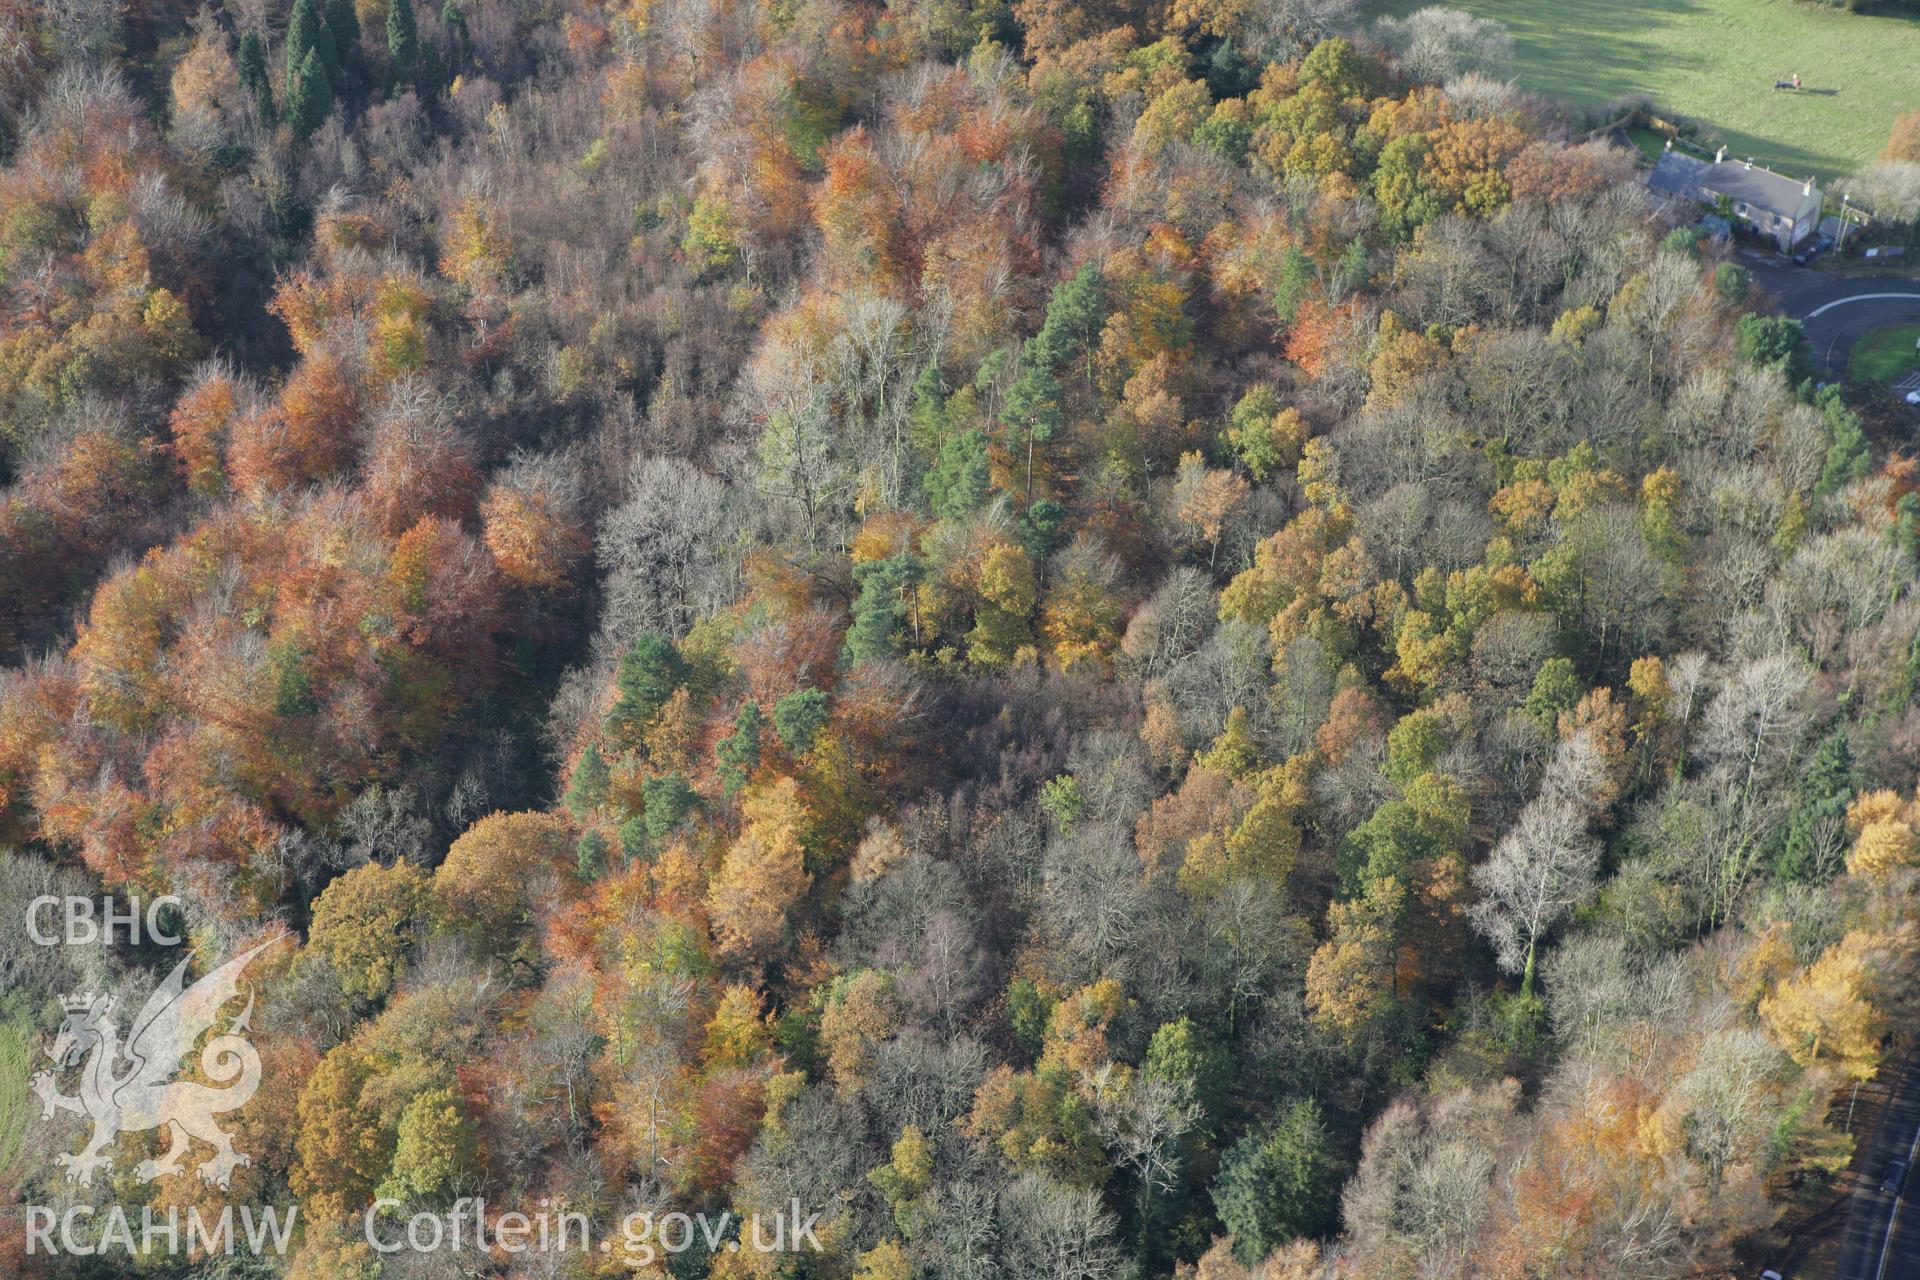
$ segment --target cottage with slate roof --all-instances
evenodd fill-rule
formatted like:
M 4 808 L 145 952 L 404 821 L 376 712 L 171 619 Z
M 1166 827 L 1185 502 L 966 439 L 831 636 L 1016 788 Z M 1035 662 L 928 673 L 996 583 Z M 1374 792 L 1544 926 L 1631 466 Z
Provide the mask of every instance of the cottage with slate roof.
M 1785 254 L 1817 230 L 1824 196 L 1812 180 L 1793 179 L 1748 161 L 1728 161 L 1723 147 L 1712 162 L 1681 154 L 1670 144 L 1647 178 L 1649 187 L 1666 195 L 1715 206 L 1724 196 L 1735 215 L 1774 240 Z

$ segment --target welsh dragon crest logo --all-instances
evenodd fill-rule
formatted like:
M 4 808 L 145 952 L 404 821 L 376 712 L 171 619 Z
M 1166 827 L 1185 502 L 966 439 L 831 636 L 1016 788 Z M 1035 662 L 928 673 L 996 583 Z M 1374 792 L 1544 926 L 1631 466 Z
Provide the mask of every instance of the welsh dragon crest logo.
M 90 1140 L 80 1152 L 55 1156 L 69 1180 L 90 1185 L 96 1172 L 112 1166 L 111 1149 L 120 1133 L 169 1128 L 170 1147 L 160 1159 L 140 1161 L 134 1175 L 143 1182 L 179 1172 L 195 1138 L 215 1149 L 195 1170 L 207 1183 L 226 1189 L 234 1169 L 251 1161 L 235 1148 L 213 1117 L 245 1105 L 260 1082 L 260 1058 L 245 1036 L 254 1002 L 250 993 L 244 1010 L 199 1050 L 201 1073 L 221 1087 L 173 1079 L 203 1034 L 214 1027 L 224 1006 L 239 996 L 239 976 L 260 953 L 283 939 L 274 938 L 230 959 L 188 987 L 184 979 L 189 959 L 183 959 L 149 996 L 122 1044 L 112 996 L 83 995 L 63 998 L 65 1021 L 49 1052 L 56 1070 L 39 1072 L 31 1083 L 48 1119 L 58 1110 L 86 1116 L 94 1123 Z M 55 1073 L 80 1068 L 78 1095 L 59 1093 Z

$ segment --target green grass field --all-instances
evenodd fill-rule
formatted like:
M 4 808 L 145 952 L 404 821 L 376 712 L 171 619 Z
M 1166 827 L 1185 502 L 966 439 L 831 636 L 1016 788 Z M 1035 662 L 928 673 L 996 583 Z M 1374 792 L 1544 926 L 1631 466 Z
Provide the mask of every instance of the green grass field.
M 1734 156 L 1750 156 L 1782 172 L 1832 178 L 1852 171 L 1884 147 L 1894 116 L 1920 106 L 1920 21 L 1889 16 L 1863 16 L 1793 0 L 1452 0 L 1454 6 L 1504 23 L 1515 39 L 1515 73 L 1522 86 L 1591 109 L 1635 93 L 1650 96 L 1661 108 L 1697 122 L 1710 145 L 1723 142 Z M 1418 0 L 1386 0 L 1375 12 L 1401 16 L 1425 6 Z M 1805 87 L 1800 93 L 1774 92 L 1771 84 L 1798 72 Z
M 1920 350 L 1916 350 L 1916 343 L 1920 343 L 1920 324 L 1900 324 L 1877 330 L 1862 336 L 1855 344 L 1849 356 L 1848 377 L 1853 382 L 1889 385 L 1910 372 L 1920 369 Z
M 25 1025 L 0 1018 L 0 1181 L 11 1171 L 21 1152 L 27 1129 L 29 1106 L 29 1079 L 32 1071 L 29 1033 Z

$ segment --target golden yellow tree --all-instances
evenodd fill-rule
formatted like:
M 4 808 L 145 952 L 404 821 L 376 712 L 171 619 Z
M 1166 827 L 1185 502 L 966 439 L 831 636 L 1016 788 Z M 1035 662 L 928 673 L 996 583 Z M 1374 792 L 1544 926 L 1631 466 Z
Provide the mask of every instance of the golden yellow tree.
M 355 1044 L 342 1044 L 330 1051 L 311 1075 L 299 1098 L 295 1164 L 289 1175 L 294 1192 L 300 1197 L 305 1217 L 318 1224 L 342 1221 L 369 1203 L 373 1189 L 387 1169 L 392 1153 L 392 1138 L 368 1105 L 363 1094 L 379 1065 Z
M 363 999 L 380 1000 L 392 990 L 414 940 L 429 888 L 429 876 L 414 864 L 402 860 L 390 866 L 370 862 L 347 872 L 332 881 L 315 902 L 309 933 L 310 945 L 333 964 L 344 990 Z
M 1920 852 L 1920 833 L 1915 830 L 1916 805 L 1906 802 L 1891 790 L 1877 790 L 1860 795 L 1847 809 L 1847 828 L 1855 839 L 1847 858 L 1848 870 L 1856 875 L 1883 876 L 1900 867 L 1914 865 Z
M 761 997 L 753 988 L 739 983 L 727 987 L 706 1026 L 703 1058 L 709 1068 L 745 1068 L 772 1048 L 772 1039 Z
M 911 1280 L 915 1270 L 901 1246 L 896 1240 L 888 1239 L 882 1241 L 873 1248 L 859 1255 L 855 1280 Z
M 1174 522 L 1189 543 L 1206 546 L 1210 565 L 1216 560 L 1220 542 L 1230 522 L 1243 509 L 1251 494 L 1251 487 L 1244 478 L 1228 470 L 1207 468 L 1199 452 L 1189 452 L 1181 457 L 1169 501 Z
M 1783 982 L 1759 1004 L 1760 1015 L 1782 1047 L 1801 1064 L 1811 1067 L 1824 1059 L 1834 1062 L 1845 1075 L 1855 1079 L 1870 1079 L 1878 1063 L 1882 1020 L 1868 998 L 1871 976 L 1866 954 L 1871 944 L 1869 936 L 1854 930 L 1841 939 L 1805 971 Z
M 982 561 L 977 580 L 979 602 L 975 615 L 976 624 L 968 635 L 968 656 L 974 661 L 991 667 L 1007 663 L 1033 644 L 1028 620 L 1038 599 L 1038 584 L 1034 563 L 1024 550 L 1008 541 L 992 544 Z
M 1361 898 L 1329 905 L 1329 938 L 1313 954 L 1308 966 L 1306 996 L 1309 1013 L 1316 1023 L 1346 1039 L 1353 1040 L 1393 997 L 1398 924 L 1405 907 L 1406 893 L 1398 881 L 1384 877 L 1373 882 Z
M 548 910 L 576 861 L 575 838 L 566 821 L 541 813 L 493 814 L 475 823 L 453 843 L 433 879 L 434 916 L 441 927 L 465 931 L 491 950 L 510 951 L 518 933 Z
M 805 867 L 800 835 L 808 817 L 795 780 L 784 776 L 771 785 L 752 794 L 742 804 L 746 827 L 729 849 L 708 894 L 708 907 L 721 953 L 736 959 L 757 962 L 770 956 L 784 934 L 787 912 L 806 892 L 812 881 Z

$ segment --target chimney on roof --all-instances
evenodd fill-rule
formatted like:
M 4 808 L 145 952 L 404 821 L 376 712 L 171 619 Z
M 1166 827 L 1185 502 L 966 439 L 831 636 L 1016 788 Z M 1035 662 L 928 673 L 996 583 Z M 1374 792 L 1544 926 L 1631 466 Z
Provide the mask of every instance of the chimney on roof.
M 1754 167 L 1753 161 L 1751 157 L 1748 157 L 1745 162 L 1745 169 L 1750 170 Z
M 1810 197 L 1813 192 L 1813 182 L 1810 176 L 1803 185 L 1803 196 Z
M 1726 148 L 1723 146 L 1716 151 L 1715 160 L 1716 164 L 1724 162 L 1726 155 Z
M 1673 139 L 1670 137 L 1666 139 L 1663 150 L 1671 151 L 1673 146 Z

